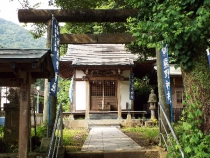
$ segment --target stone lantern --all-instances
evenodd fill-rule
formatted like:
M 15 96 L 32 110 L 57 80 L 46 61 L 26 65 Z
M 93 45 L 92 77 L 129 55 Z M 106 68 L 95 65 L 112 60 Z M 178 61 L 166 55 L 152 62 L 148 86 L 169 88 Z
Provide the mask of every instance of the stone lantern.
M 156 119 L 155 114 L 156 105 L 157 101 L 157 97 L 155 93 L 154 95 L 154 91 L 152 88 L 151 93 L 149 96 L 149 98 L 148 102 L 150 105 L 149 109 L 151 110 L 151 120 Z

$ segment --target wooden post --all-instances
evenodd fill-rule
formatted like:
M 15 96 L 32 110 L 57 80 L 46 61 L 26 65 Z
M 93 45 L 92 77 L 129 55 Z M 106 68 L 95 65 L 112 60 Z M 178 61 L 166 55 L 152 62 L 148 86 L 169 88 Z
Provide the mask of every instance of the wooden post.
M 131 100 L 131 111 L 134 111 L 134 100 Z M 131 113 L 133 119 L 134 117 L 135 119 L 135 113 Z
M 49 87 L 50 87 L 48 79 L 45 79 L 44 95 L 44 102 L 43 117 L 43 123 L 47 125 L 48 119 L 48 115 L 49 111 L 48 111 L 49 95 Z M 48 21 L 47 36 L 46 48 L 48 48 L 49 49 L 51 45 L 51 32 L 52 24 L 52 20 Z
M 29 139 L 29 128 L 30 104 L 30 82 L 26 83 L 28 84 L 21 84 L 20 89 L 20 105 L 19 122 L 19 138 L 18 153 L 18 157 L 21 158 L 27 158 L 28 156 L 28 151 L 29 143 L 28 145 Z M 28 76 L 27 76 L 28 78 L 30 77 Z
M 87 93 L 86 100 L 86 108 L 85 119 L 89 119 L 90 117 L 89 118 L 90 104 L 90 89 L 89 80 L 87 80 L 86 83 L 86 95 Z
M 120 93 L 121 86 L 121 82 L 118 78 L 118 80 L 117 84 L 118 82 L 117 87 L 117 91 L 118 105 L 118 119 L 122 119 L 121 108 L 121 91 Z

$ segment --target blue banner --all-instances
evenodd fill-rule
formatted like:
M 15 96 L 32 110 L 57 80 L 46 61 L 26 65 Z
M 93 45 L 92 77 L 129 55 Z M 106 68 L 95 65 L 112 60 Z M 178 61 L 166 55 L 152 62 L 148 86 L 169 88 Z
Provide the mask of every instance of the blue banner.
M 52 59 L 53 61 L 53 66 L 55 73 L 55 78 L 52 79 L 50 85 L 50 95 L 55 96 L 56 98 L 57 94 L 58 80 L 59 65 L 60 51 L 60 29 L 59 24 L 53 16 L 52 18 L 52 23 L 51 40 L 51 51 L 53 55 Z
M 135 100 L 135 96 L 134 85 L 134 75 L 132 72 L 130 75 L 130 92 L 129 90 L 130 94 L 130 100 Z
M 161 62 L 162 68 L 163 82 L 164 86 L 164 90 L 166 98 L 166 103 L 170 105 L 170 119 L 172 123 L 173 121 L 173 115 L 172 104 L 171 91 L 170 76 L 170 68 L 168 54 L 168 49 L 167 47 L 163 47 L 160 51 Z
M 163 47 L 160 51 L 161 57 L 161 62 L 162 60 L 161 66 L 162 64 L 162 69 L 164 89 L 166 98 L 166 103 L 169 104 L 171 103 L 171 93 L 170 78 L 170 68 L 168 56 L 168 51 L 167 47 Z

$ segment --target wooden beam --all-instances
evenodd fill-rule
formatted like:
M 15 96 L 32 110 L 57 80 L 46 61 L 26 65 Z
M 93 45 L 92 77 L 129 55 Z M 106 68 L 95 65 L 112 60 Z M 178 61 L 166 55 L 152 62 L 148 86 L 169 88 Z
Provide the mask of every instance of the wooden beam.
M 49 72 L 31 72 L 32 79 L 33 78 L 45 78 L 51 80 L 53 78 L 54 78 L 54 74 Z M 52 77 L 50 77 L 51 75 Z
M 14 76 L 15 74 L 16 78 L 21 79 L 23 80 L 22 84 L 26 84 L 27 80 L 27 72 L 23 71 L 19 68 L 14 68 Z
M 16 79 L 12 79 L 4 78 L 6 79 L 1 78 L 0 81 L 0 86 L 13 87 L 19 87 L 20 85 L 20 80 Z
M 21 84 L 28 83 L 28 79 L 26 78 L 12 78 L 6 77 L 8 78 L 1 78 L 0 76 L 0 86 L 16 87 L 20 87 Z M 30 83 L 33 84 L 36 82 L 36 78 L 33 78 L 31 77 Z M 41 76 L 40 78 L 42 78 Z
M 137 15 L 139 10 L 137 9 L 128 9 L 108 10 L 105 9 L 103 10 L 80 9 L 74 10 L 58 10 L 36 9 L 19 9 L 18 12 L 18 16 L 19 22 L 30 23 L 44 23 L 48 21 L 52 18 L 52 14 L 55 17 L 58 22 L 126 22 L 127 17 L 132 17 Z
M 61 34 L 60 37 L 60 44 L 121 44 L 132 43 L 130 42 L 135 41 L 135 37 L 132 37 L 132 34 L 124 33 L 110 33 L 106 34 Z

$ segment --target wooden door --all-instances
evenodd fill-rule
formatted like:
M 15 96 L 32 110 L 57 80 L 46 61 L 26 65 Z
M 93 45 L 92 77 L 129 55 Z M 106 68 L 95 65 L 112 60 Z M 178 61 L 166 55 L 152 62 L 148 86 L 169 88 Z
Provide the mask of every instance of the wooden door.
M 105 107 L 109 107 L 107 105 L 111 106 L 110 107 L 110 109 L 103 109 L 106 111 L 117 111 L 117 81 L 115 80 L 93 80 L 95 81 L 90 81 L 90 110 L 95 111 L 100 111 L 100 110 L 99 106 L 100 108 L 104 102 L 104 104 Z

